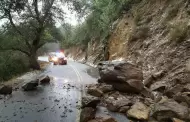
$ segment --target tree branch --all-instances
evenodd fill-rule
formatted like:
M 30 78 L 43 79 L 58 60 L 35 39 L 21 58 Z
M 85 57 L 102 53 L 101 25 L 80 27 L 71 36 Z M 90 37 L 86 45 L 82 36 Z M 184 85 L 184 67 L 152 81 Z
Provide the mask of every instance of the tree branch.
M 10 4 L 8 12 L 8 18 L 10 22 L 10 23 L 14 29 L 15 29 L 18 34 L 19 34 L 24 38 L 25 42 L 25 43 L 28 47 L 30 50 L 31 47 L 29 43 L 22 33 L 20 32 L 14 23 L 11 15 L 11 9 L 10 11 L 11 5 L 12 4 Z
M 36 17 L 36 18 L 40 25 L 41 22 L 40 19 L 40 16 L 38 8 L 38 0 L 34 0 L 33 3 L 35 9 Z
M 8 48 L 2 48 L 0 45 L 0 50 L 7 51 L 8 50 L 19 51 L 27 55 L 28 56 L 30 56 L 30 53 L 26 51 L 19 48 L 12 47 Z
M 37 48 L 38 49 L 42 47 L 42 46 L 46 44 L 46 42 L 39 44 Z

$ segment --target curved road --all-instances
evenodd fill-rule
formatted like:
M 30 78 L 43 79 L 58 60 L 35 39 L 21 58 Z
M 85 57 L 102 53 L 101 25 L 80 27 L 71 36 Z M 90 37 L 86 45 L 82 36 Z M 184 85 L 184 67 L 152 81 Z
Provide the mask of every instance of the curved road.
M 23 90 L 14 91 L 12 95 L 9 99 L 5 100 L 0 100 L 0 122 L 75 122 L 79 121 L 79 118 L 81 99 L 85 85 L 90 84 L 96 83 L 98 75 L 96 70 L 86 65 L 75 62 L 70 62 L 66 65 L 59 65 L 55 66 L 51 65 L 47 70 L 42 73 L 41 76 L 46 75 L 46 74 L 52 77 L 51 84 L 43 86 L 41 84 L 36 91 L 27 92 L 21 91 Z

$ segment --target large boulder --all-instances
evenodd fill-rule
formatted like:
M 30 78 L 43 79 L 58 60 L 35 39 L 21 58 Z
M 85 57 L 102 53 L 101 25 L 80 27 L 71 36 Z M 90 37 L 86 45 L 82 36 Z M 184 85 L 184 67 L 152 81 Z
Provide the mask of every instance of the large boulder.
M 190 121 L 189 118 L 189 112 L 188 107 L 182 105 L 173 100 L 169 99 L 164 99 L 166 100 L 161 100 L 160 102 L 155 104 L 151 112 L 152 115 L 151 116 L 155 118 L 159 121 L 171 120 L 173 118 L 178 118 L 184 120 L 182 119 L 189 121 Z
M 5 95 L 12 94 L 12 87 L 11 86 L 3 85 L 1 86 L 0 87 L 0 94 Z
M 146 105 L 140 102 L 136 102 L 127 113 L 127 116 L 138 120 L 148 120 L 149 116 L 150 110 Z
M 22 87 L 24 91 L 28 91 L 35 90 L 37 88 L 39 80 L 38 79 L 34 79 L 36 80 L 33 80 L 23 85 Z
M 143 75 L 142 70 L 141 70 L 134 65 L 130 63 L 126 62 L 102 62 L 98 64 L 100 76 L 100 81 L 102 81 L 108 84 L 114 85 L 113 86 L 116 90 L 124 92 L 128 92 L 139 93 L 143 88 L 144 87 L 143 82 Z
M 84 107 L 86 108 L 82 109 L 80 116 L 80 122 L 87 122 L 95 118 L 96 110 L 94 108 L 90 107 Z
M 82 108 L 89 107 L 96 108 L 96 106 L 100 103 L 100 99 L 96 97 L 86 96 L 82 98 Z
M 41 84 L 45 84 L 50 83 L 50 77 L 48 76 L 44 77 L 43 78 L 39 80 Z

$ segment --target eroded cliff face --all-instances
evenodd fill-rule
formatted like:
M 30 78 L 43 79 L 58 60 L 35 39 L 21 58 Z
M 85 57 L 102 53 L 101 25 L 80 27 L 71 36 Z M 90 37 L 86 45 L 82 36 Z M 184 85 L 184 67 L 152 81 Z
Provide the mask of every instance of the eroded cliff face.
M 181 82 L 188 83 L 188 75 L 187 67 L 190 57 L 190 50 L 189 27 L 189 17 L 190 19 L 189 10 L 189 1 L 181 0 L 183 1 L 167 0 L 143 0 L 142 2 L 135 6 L 126 14 L 120 19 L 118 24 L 113 33 L 110 37 L 108 41 L 109 53 L 109 60 L 114 60 L 123 57 L 125 60 L 130 61 L 142 68 L 144 75 L 144 79 L 155 73 L 160 71 L 164 71 L 167 75 L 165 75 L 164 79 L 158 79 L 163 80 L 171 81 L 173 85 L 177 83 L 173 82 Z
M 190 44 L 189 27 L 190 11 L 189 7 L 190 5 L 188 0 L 174 1 L 176 0 L 142 0 L 142 2 L 134 5 L 130 11 L 124 13 L 122 18 L 118 18 L 116 26 L 113 31 L 110 35 L 108 39 L 108 43 L 106 47 L 108 47 L 108 60 L 114 60 L 121 59 L 129 61 L 137 65 L 143 69 L 144 79 L 150 77 L 153 73 L 164 71 L 165 73 L 165 77 L 158 80 L 165 80 L 173 82 L 178 82 L 178 81 L 186 83 L 189 80 L 187 79 L 188 75 L 187 67 L 190 57 Z M 96 64 L 100 60 L 104 60 L 105 46 L 98 40 L 94 40 L 89 43 L 88 49 L 83 50 L 79 47 L 75 47 L 71 49 L 72 55 L 77 59 L 88 59 L 85 61 Z

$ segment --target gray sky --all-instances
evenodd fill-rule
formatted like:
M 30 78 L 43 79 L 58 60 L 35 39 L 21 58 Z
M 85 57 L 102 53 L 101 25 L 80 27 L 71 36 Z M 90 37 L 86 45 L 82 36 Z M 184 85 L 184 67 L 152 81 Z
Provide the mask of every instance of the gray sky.
M 74 26 L 78 24 L 77 17 L 77 13 L 76 12 L 72 12 L 71 9 L 70 11 L 67 5 L 63 5 L 65 6 L 61 7 L 66 14 L 65 17 L 65 22 L 70 24 Z M 1 26 L 8 20 L 4 19 L 2 20 L 0 20 L 0 26 Z M 61 25 L 61 23 L 64 23 L 62 22 L 57 20 L 56 25 L 57 27 Z

